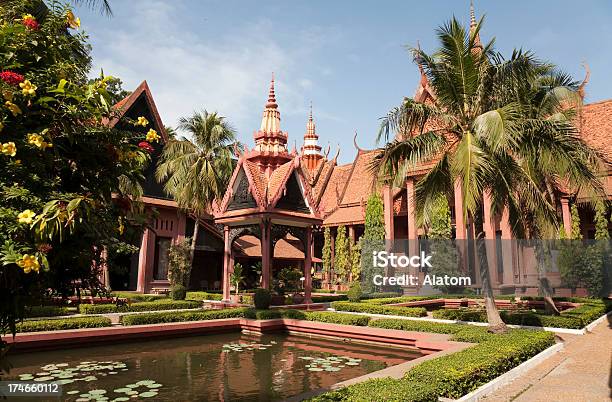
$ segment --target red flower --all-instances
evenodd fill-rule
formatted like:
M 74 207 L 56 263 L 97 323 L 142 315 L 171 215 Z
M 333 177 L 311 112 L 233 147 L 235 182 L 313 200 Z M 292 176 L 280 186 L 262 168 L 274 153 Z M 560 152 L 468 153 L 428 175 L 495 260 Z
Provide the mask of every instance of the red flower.
M 32 30 L 38 30 L 40 27 L 39 23 L 36 20 L 36 19 L 30 16 L 29 16 L 22 18 L 22 24 L 28 28 Z
M 152 153 L 154 150 L 154 149 L 148 142 L 144 141 L 143 141 L 138 144 L 138 145 L 140 148 L 148 152 L 148 153 Z
M 25 77 L 17 73 L 10 71 L 2 71 L 4 72 L 0 72 L 0 79 L 5 82 L 11 85 L 17 86 L 19 84 L 24 81 Z

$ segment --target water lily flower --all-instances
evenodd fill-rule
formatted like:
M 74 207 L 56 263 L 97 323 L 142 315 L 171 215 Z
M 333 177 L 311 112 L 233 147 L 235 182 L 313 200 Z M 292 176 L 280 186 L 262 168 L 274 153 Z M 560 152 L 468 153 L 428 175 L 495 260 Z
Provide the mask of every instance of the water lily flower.
M 26 254 L 22 256 L 21 260 L 17 261 L 17 265 L 23 269 L 24 273 L 28 273 L 32 271 L 34 271 L 38 273 L 40 268 L 40 265 L 37 259 L 34 255 L 33 255 Z
M 8 100 L 5 103 L 5 105 L 13 115 L 14 116 L 16 117 L 17 115 L 22 114 L 22 110 L 20 109 L 18 105 L 15 104 Z
M 19 85 L 20 88 L 22 88 L 22 92 L 24 96 L 35 96 L 36 92 L 37 86 L 33 85 L 30 81 L 26 79 L 21 83 Z
M 32 30 L 38 30 L 40 27 L 39 23 L 38 23 L 33 15 L 29 14 L 24 14 L 21 20 L 21 21 L 23 25 Z
M 138 117 L 136 125 L 139 125 L 145 127 L 149 124 L 148 120 L 145 117 L 141 116 L 139 117 Z
M 36 217 L 36 213 L 28 209 L 18 214 L 18 222 L 20 223 L 31 224 L 35 217 Z
M 160 138 L 156 131 L 153 129 L 151 129 L 147 132 L 146 137 L 146 141 L 151 142 L 158 142 L 159 138 Z
M 77 29 L 79 28 L 81 24 L 80 22 L 80 18 L 75 17 L 74 13 L 70 10 L 68 10 L 66 16 L 68 26 L 73 29 Z
M 14 157 L 16 154 L 17 149 L 14 142 L 6 142 L 8 143 L 1 144 L 1 148 L 0 151 L 2 154 Z
M 0 79 L 10 85 L 16 86 L 23 82 L 25 79 L 23 75 L 16 73 L 12 71 L 2 71 L 4 72 L 0 72 Z

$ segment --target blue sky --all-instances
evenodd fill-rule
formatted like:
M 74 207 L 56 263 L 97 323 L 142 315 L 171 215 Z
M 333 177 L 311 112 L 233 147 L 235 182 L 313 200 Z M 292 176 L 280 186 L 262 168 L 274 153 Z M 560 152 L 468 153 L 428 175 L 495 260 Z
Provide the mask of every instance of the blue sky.
M 240 140 L 252 147 L 252 134 L 259 126 L 271 73 L 275 73 L 282 128 L 289 133 L 289 141 L 300 146 L 305 129 L 309 105 L 312 100 L 321 146 L 332 145 L 332 154 L 339 144 L 341 162 L 350 162 L 355 154 L 352 139 L 356 130 L 361 148 L 374 148 L 379 119 L 389 110 L 400 103 L 403 96 L 413 96 L 418 80 L 418 72 L 404 46 L 416 46 L 417 39 L 426 52 L 436 48 L 435 29 L 454 15 L 461 21 L 469 22 L 469 1 L 457 0 L 415 1 L 281 1 L 111 0 L 115 16 L 110 19 L 84 8 L 77 9 L 93 45 L 94 69 L 121 78 L 126 89 L 133 89 L 145 78 L 150 85 L 163 121 L 173 127 L 178 118 L 198 109 L 216 110 L 231 121 L 237 130 Z M 612 98 L 612 82 L 609 78 L 612 55 L 612 3 L 606 0 L 582 2 L 575 1 L 475 0 L 477 18 L 486 13 L 486 20 L 481 35 L 484 42 L 495 36 L 497 48 L 506 54 L 519 47 L 533 50 L 539 57 L 553 62 L 580 80 L 584 77 L 583 60 L 589 64 L 593 75 L 586 89 L 588 102 Z

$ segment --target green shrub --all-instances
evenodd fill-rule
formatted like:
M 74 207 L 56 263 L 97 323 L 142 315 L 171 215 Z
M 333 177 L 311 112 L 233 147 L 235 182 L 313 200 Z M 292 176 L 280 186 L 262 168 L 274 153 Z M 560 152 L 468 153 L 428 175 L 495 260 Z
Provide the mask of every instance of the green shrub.
M 83 314 L 98 314 L 124 312 L 153 311 L 162 310 L 188 309 L 200 307 L 201 303 L 196 301 L 186 300 L 174 300 L 165 299 L 157 301 L 134 303 L 130 305 L 102 304 L 83 304 L 79 305 L 79 312 Z
M 362 294 L 361 300 L 362 299 L 387 299 L 399 297 L 401 296 L 401 293 L 395 292 L 376 292 L 372 293 Z
M 185 300 L 186 296 L 186 287 L 180 284 L 175 284 L 171 289 L 170 295 L 173 300 Z
M 380 305 L 372 304 L 365 302 L 356 303 L 339 301 L 331 304 L 334 309 L 338 311 L 360 312 L 365 313 L 376 314 L 393 315 L 413 317 L 419 317 L 426 316 L 427 313 L 425 308 L 419 307 L 399 307 Z
M 133 325 L 153 324 L 162 323 L 193 321 L 200 321 L 217 319 L 234 318 L 244 317 L 247 310 L 246 308 L 238 308 L 234 309 L 210 310 L 177 312 L 157 312 L 125 315 L 121 317 L 121 323 L 126 326 Z
M 223 295 L 220 293 L 214 293 L 199 291 L 188 291 L 186 295 L 186 300 L 197 300 L 195 301 L 210 300 L 220 301 L 223 299 Z
M 115 291 L 110 294 L 114 297 L 124 298 L 128 299 L 132 302 L 147 302 L 160 300 L 169 298 L 165 295 L 149 294 L 142 294 L 130 292 Z
M 408 302 L 431 299 L 434 297 L 426 296 L 397 296 L 377 297 L 381 294 L 372 294 L 370 295 L 364 295 L 362 298 L 364 302 L 371 304 L 377 304 L 379 305 L 405 303 Z M 370 297 L 371 296 L 377 296 L 375 297 Z
M 69 315 L 72 311 L 68 307 L 52 306 L 30 306 L 25 308 L 25 317 L 48 317 Z
M 271 294 L 269 290 L 261 288 L 255 290 L 253 298 L 254 305 L 256 309 L 261 309 L 268 310 L 271 302 Z
M 332 312 L 324 312 L 312 311 L 310 312 L 304 312 L 305 319 L 309 321 L 313 321 L 337 324 L 360 326 L 367 326 L 371 318 L 367 316 L 363 316 L 348 314 L 344 314 Z
M 348 298 L 346 294 L 337 294 L 333 295 L 312 295 L 311 300 L 315 303 L 324 303 L 336 301 L 344 301 L 348 300 Z
M 406 373 L 403 381 L 432 384 L 435 388 L 439 396 L 456 399 L 468 393 L 513 368 L 554 344 L 554 334 L 549 332 L 522 330 L 513 330 L 506 334 L 493 336 L 475 346 L 450 355 L 444 356 L 421 363 Z
M 362 294 L 360 282 L 353 282 L 350 286 L 349 290 L 347 294 L 348 300 L 351 302 L 359 302 L 361 299 Z
M 439 397 L 457 399 L 515 367 L 554 344 L 554 334 L 550 332 L 530 330 L 513 330 L 506 334 L 498 335 L 488 333 L 486 327 L 477 327 L 469 325 L 450 324 L 394 319 L 378 319 L 370 321 L 369 326 L 383 328 L 453 334 L 452 339 L 478 344 L 455 353 L 423 362 L 407 372 L 402 379 L 391 379 L 373 380 L 353 385 L 315 397 L 311 401 L 323 402 L 333 401 L 437 401 Z
M 438 400 L 436 389 L 430 384 L 414 382 L 409 383 L 400 379 L 386 378 L 380 379 L 373 379 L 334 391 L 326 393 L 310 399 L 313 402 L 334 402 L 338 401 L 367 402 L 375 401 L 380 402 L 437 402 Z
M 87 328 L 108 327 L 112 325 L 111 320 L 105 317 L 74 317 L 74 318 L 39 320 L 31 320 L 20 323 L 17 324 L 16 328 L 17 332 L 33 332 L 48 331 Z
M 570 310 L 563 311 L 558 316 L 542 314 L 531 311 L 501 311 L 500 314 L 504 322 L 508 324 L 532 326 L 560 328 L 579 329 L 584 327 L 610 310 L 611 303 L 607 303 L 603 300 L 589 299 L 573 300 L 584 304 Z M 441 309 L 433 311 L 433 318 L 478 322 L 486 322 L 486 311 L 479 309 L 462 308 L 458 309 Z

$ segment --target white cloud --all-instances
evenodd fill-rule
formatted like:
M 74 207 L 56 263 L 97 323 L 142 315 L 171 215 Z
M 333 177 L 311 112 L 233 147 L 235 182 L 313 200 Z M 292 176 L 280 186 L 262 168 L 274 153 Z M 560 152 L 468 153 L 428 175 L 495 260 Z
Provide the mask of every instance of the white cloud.
M 94 53 L 94 75 L 103 67 L 105 73 L 119 77 L 123 80 L 125 89 L 133 89 L 144 79 L 148 81 L 165 124 L 175 126 L 179 117 L 189 114 L 195 109 L 215 110 L 228 117 L 239 130 L 242 139 L 247 139 L 258 123 L 266 99 L 271 71 L 275 71 L 277 94 L 283 117 L 307 113 L 308 92 L 312 87 L 312 79 L 304 77 L 300 62 L 308 59 L 309 54 L 327 43 L 321 29 L 302 33 L 291 41 L 291 47 L 283 46 L 274 36 L 274 25 L 272 21 L 262 19 L 233 30 L 231 34 L 220 33 L 213 39 L 194 33 L 174 18 L 182 4 L 178 2 L 145 1 L 139 0 L 130 3 L 129 17 L 123 17 L 117 11 L 115 18 L 121 20 L 92 34 L 95 40 Z

